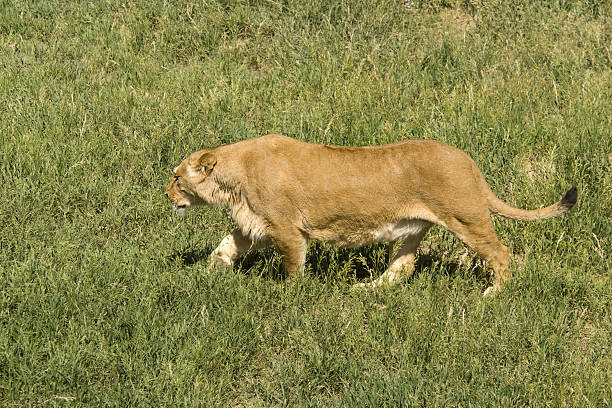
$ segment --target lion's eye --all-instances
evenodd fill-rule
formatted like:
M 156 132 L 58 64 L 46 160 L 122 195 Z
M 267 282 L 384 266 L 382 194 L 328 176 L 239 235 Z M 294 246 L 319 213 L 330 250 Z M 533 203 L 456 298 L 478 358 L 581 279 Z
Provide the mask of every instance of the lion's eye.
M 175 182 L 176 187 L 181 191 L 184 191 L 181 181 L 179 176 L 175 176 L 174 180 Z

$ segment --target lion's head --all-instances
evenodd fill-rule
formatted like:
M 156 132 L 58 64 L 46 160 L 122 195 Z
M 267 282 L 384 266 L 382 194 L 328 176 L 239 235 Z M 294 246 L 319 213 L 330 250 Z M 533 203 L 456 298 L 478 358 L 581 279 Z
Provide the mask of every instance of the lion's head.
M 173 170 L 174 177 L 167 186 L 165 190 L 165 195 L 169 198 L 177 212 L 184 214 L 191 206 L 208 204 L 206 182 L 216 163 L 216 158 L 210 149 L 204 149 L 196 152 L 187 157 L 182 163 Z

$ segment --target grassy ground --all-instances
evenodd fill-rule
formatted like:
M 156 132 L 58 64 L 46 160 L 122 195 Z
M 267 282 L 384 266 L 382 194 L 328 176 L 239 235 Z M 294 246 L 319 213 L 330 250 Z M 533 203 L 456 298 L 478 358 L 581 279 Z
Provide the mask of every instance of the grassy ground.
M 612 290 L 610 252 L 612 248 L 612 6 L 606 0 L 521 2 L 483 0 L 416 2 L 414 9 L 399 1 L 188 1 L 175 5 L 159 0 L 83 2 L 21 0 L 0 2 L 0 406 L 588 406 L 612 405 Z M 232 227 L 224 209 L 201 209 L 177 219 L 162 193 L 174 165 L 195 149 L 257 136 L 274 131 L 308 141 L 352 145 L 376 144 L 410 138 L 441 139 L 468 152 L 480 166 L 497 195 L 516 206 L 533 208 L 555 202 L 573 184 L 579 185 L 579 202 L 567 217 L 532 223 L 495 219 L 499 236 L 514 251 L 513 280 L 502 294 L 483 300 L 481 294 L 489 279 L 483 264 L 442 228 L 430 231 L 415 277 L 399 287 L 362 292 L 348 290 L 357 277 L 380 275 L 385 266 L 384 249 L 376 246 L 350 251 L 314 243 L 308 253 L 308 275 L 291 286 L 278 275 L 278 259 L 269 251 L 247 256 L 233 272 L 206 271 L 204 257 Z

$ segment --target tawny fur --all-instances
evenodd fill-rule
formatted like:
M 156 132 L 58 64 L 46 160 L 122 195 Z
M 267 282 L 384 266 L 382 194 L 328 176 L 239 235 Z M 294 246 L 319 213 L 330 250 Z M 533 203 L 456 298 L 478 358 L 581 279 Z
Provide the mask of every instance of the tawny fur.
M 509 206 L 494 195 L 474 161 L 462 151 L 440 142 L 425 140 L 414 140 L 374 147 L 344 147 L 310 144 L 280 135 L 269 135 L 195 152 L 174 169 L 175 177 L 166 188 L 166 195 L 181 212 L 194 205 L 224 205 L 230 207 L 238 228 L 224 239 L 211 255 L 211 262 L 230 266 L 239 255 L 251 249 L 274 245 L 281 254 L 284 269 L 290 277 L 303 271 L 308 240 L 318 240 L 354 248 L 374 242 L 402 242 L 397 253 L 391 254 L 390 267 L 371 286 L 402 281 L 413 273 L 416 251 L 420 241 L 431 225 L 438 224 L 448 229 L 489 262 L 495 273 L 494 284 L 484 294 L 499 289 L 507 279 L 509 252 L 498 240 L 490 218 L 490 212 L 511 218 L 529 220 L 550 218 L 568 211 L 576 201 L 576 188 L 571 189 L 560 202 L 538 210 L 522 210 Z

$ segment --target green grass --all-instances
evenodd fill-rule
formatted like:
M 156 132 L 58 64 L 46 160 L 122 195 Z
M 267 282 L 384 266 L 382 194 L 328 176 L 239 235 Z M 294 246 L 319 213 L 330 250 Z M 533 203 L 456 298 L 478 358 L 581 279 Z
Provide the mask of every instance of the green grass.
M 0 406 L 606 406 L 612 404 L 612 209 L 612 5 L 602 0 L 533 2 L 490 0 L 416 2 L 417 8 L 407 9 L 401 1 L 222 1 L 200 2 L 132 1 L 77 2 L 0 0 Z M 249 255 L 232 272 L 206 271 L 204 257 L 232 227 L 227 210 L 201 208 L 180 219 L 172 213 L 163 192 L 173 167 L 194 150 L 274 132 L 308 141 L 352 145 L 378 144 L 409 138 L 438 139 L 467 151 L 480 166 L 497 195 L 516 206 L 534 208 L 554 202 L 574 183 L 579 187 L 579 203 L 566 217 L 534 223 L 494 219 L 500 237 L 513 250 L 512 282 L 497 296 L 483 299 L 481 295 L 490 278 L 478 259 L 466 254 L 463 245 L 442 229 L 433 229 L 425 239 L 430 251 L 420 256 L 415 278 L 398 287 L 362 292 L 349 290 L 356 277 L 378 276 L 385 267 L 384 248 L 376 246 L 350 251 L 314 243 L 308 253 L 308 275 L 292 285 L 279 276 L 277 259 L 271 250 Z

